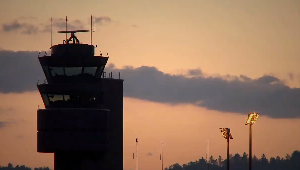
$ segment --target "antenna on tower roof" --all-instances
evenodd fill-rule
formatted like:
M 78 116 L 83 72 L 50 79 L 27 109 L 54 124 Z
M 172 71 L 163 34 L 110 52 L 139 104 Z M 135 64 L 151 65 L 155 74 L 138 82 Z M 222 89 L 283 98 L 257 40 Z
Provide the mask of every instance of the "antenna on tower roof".
M 91 14 L 91 45 L 93 45 L 92 42 L 92 38 L 93 26 L 92 28 L 93 24 L 93 18 Z
M 52 16 L 51 19 L 51 46 L 50 49 L 52 46 Z
M 92 33 L 95 32 L 96 29 L 95 24 L 95 18 L 93 18 L 92 14 L 91 17 L 91 45 L 93 45 L 92 42 Z M 97 48 L 97 45 L 96 46 Z
M 68 20 L 66 15 L 66 42 L 68 38 L 67 37 L 67 22 Z
M 96 21 L 96 17 L 94 17 L 93 20 L 93 32 L 97 31 L 96 30 L 96 24 L 95 26 Z

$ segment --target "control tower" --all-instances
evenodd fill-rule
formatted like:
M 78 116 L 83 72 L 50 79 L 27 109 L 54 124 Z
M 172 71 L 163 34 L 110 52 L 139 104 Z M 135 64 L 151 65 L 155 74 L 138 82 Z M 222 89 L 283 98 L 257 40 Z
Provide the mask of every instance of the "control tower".
M 51 47 L 51 55 L 46 55 L 38 58 L 44 72 L 46 79 L 42 84 L 37 84 L 38 89 L 44 102 L 45 109 L 37 109 L 37 152 L 44 153 L 54 153 L 54 170 L 119 170 L 123 170 L 123 81 L 120 77 L 120 72 L 114 79 L 111 73 L 105 73 L 104 69 L 109 57 L 101 55 L 95 57 L 95 46 L 87 44 L 82 44 L 75 35 L 75 33 L 82 32 L 89 32 L 89 30 L 78 30 L 74 31 L 61 31 L 58 33 L 72 34 L 69 39 L 63 40 L 63 44 L 59 44 Z

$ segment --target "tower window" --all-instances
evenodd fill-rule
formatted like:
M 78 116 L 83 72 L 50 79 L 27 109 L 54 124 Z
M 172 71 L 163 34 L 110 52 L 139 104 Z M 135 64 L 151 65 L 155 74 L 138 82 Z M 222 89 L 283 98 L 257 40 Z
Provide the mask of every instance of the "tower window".
M 57 76 L 64 75 L 64 71 L 63 67 L 49 67 L 49 69 L 51 73 L 52 76 Z
M 52 94 L 48 94 L 50 102 L 58 102 L 56 101 L 60 102 L 58 101 L 64 101 L 64 95 Z
M 44 66 L 43 68 L 47 79 L 49 83 L 58 82 L 62 82 L 69 83 L 74 82 L 72 83 L 81 82 L 91 82 L 99 80 L 101 77 L 102 71 L 103 73 L 104 66 L 92 67 L 62 67 Z
M 82 67 L 65 67 L 65 75 L 68 76 L 76 76 L 82 74 Z
M 43 93 L 42 95 L 41 93 L 42 98 L 46 107 L 47 106 L 49 105 L 49 100 L 48 95 Z
M 45 73 L 47 80 L 50 76 L 51 78 L 51 74 L 48 66 L 42 66 L 43 69 Z
M 100 66 L 100 68 L 99 66 L 95 75 L 96 78 L 101 78 L 101 76 L 103 72 L 104 66 Z
M 98 67 L 84 67 L 84 75 L 88 74 L 89 75 L 95 76 L 95 75 L 97 68 Z
M 65 108 L 75 108 L 79 107 L 88 108 L 92 107 L 92 108 L 101 106 L 103 98 L 102 97 L 103 94 L 102 93 L 98 94 L 84 94 L 86 93 L 80 94 L 48 94 L 42 93 L 42 97 L 46 108 L 49 107 L 54 108 L 58 107 Z

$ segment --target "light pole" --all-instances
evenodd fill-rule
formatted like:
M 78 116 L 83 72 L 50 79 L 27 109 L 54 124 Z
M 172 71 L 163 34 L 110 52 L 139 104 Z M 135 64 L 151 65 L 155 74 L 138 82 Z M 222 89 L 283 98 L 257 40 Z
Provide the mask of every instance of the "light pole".
M 161 164 L 161 170 L 164 170 L 163 161 L 163 140 L 161 143 L 161 152 L 160 156 Z
M 230 128 L 219 128 L 221 131 L 223 137 L 225 137 L 223 138 L 227 140 L 227 170 L 229 170 L 229 162 L 230 164 L 229 159 L 229 140 L 232 139 L 233 139 L 233 138 L 230 132 Z
M 252 126 L 257 120 L 259 116 L 259 114 L 255 112 L 250 113 L 248 114 L 248 118 L 245 124 L 245 125 L 249 125 L 249 170 L 252 170 Z
M 136 155 L 133 153 L 133 158 L 134 160 L 136 156 L 136 169 L 137 170 L 138 170 L 138 138 L 136 138 Z

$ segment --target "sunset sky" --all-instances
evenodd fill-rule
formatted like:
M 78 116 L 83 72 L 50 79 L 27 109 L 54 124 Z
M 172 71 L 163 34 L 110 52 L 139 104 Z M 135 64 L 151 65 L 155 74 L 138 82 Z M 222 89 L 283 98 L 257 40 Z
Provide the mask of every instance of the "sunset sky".
M 38 52 L 48 51 L 51 44 L 50 20 L 53 16 L 53 44 L 61 43 L 65 36 L 55 33 L 59 30 L 65 30 L 64 17 L 68 16 L 68 29 L 90 29 L 90 15 L 95 17 L 95 31 L 92 44 L 97 45 L 96 54 L 108 52 L 110 56 L 106 71 L 112 71 L 115 76 L 119 71 L 124 81 L 124 170 L 136 169 L 132 154 L 135 150 L 135 137 L 139 138 L 140 170 L 152 170 L 160 167 L 160 142 L 164 141 L 165 166 L 177 163 L 187 163 L 205 156 L 207 139 L 210 141 L 210 154 L 216 157 L 220 155 L 226 157 L 226 142 L 222 137 L 218 127 L 230 127 L 234 139 L 230 143 L 231 154 L 248 152 L 248 128 L 245 124 L 248 112 L 257 111 L 261 115 L 257 123 L 253 127 L 253 153 L 259 158 L 263 152 L 268 158 L 279 155 L 283 157 L 295 150 L 300 150 L 300 31 L 300 0 L 253 0 L 249 1 L 233 0 L 90 0 L 83 1 L 75 0 L 54 0 L 50 1 L 22 0 L 0 0 L 0 165 L 6 165 L 10 162 L 14 164 L 24 164 L 31 167 L 46 166 L 53 168 L 53 154 L 44 154 L 36 152 L 36 109 L 44 106 L 36 86 L 38 80 L 43 81 L 44 76 L 38 61 Z M 90 33 L 77 33 L 78 38 L 84 43 L 90 43 Z

